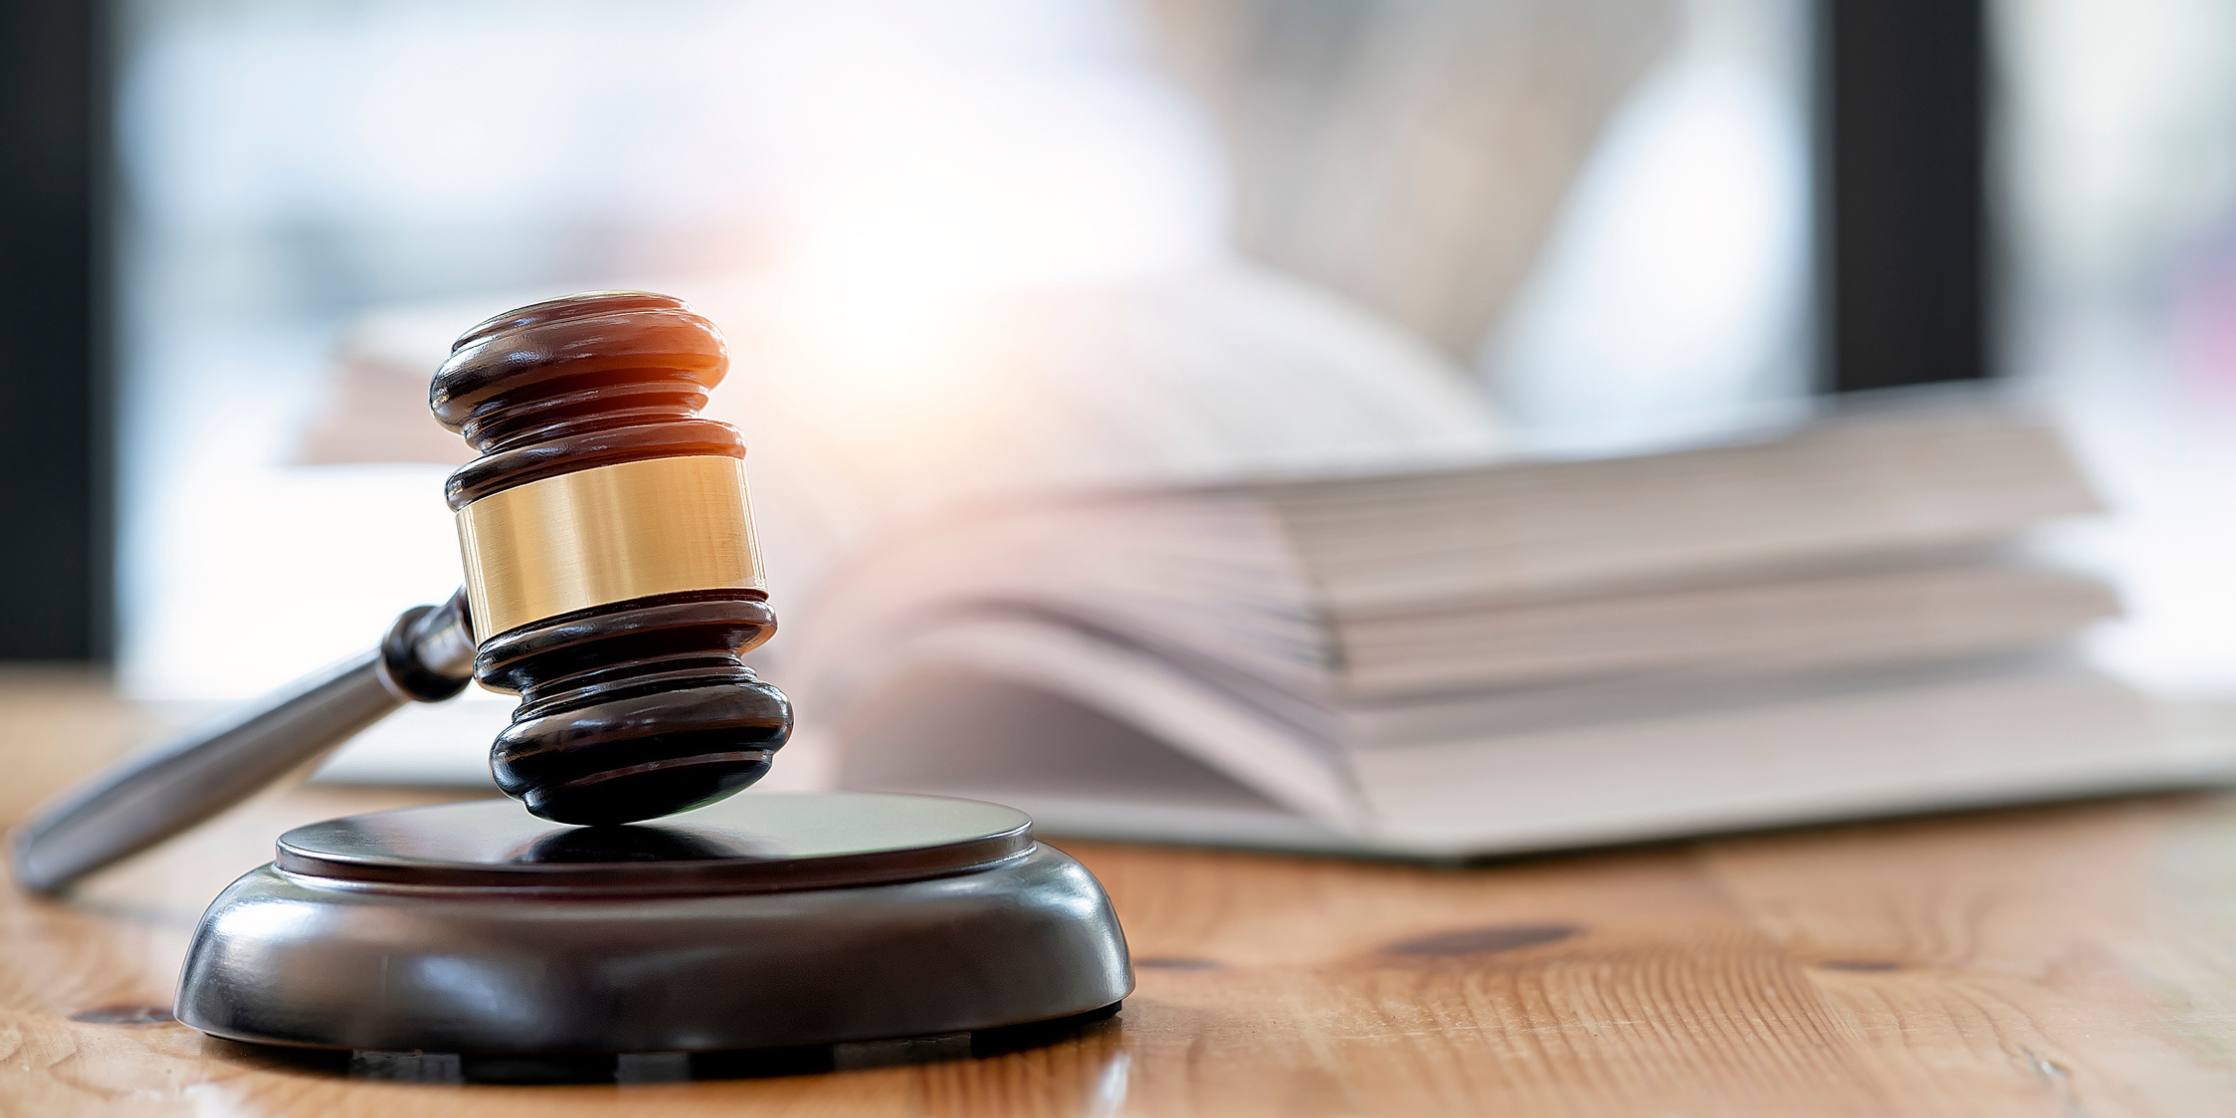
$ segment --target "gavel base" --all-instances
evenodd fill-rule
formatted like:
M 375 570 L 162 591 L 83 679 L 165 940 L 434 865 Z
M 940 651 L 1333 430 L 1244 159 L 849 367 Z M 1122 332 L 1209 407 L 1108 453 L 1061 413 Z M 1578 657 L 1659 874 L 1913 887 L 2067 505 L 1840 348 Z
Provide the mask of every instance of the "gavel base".
M 1111 1012 L 1133 987 L 1124 937 L 1101 885 L 1071 857 L 1034 841 L 1022 812 L 967 800 L 861 794 L 793 795 L 750 793 L 655 824 L 579 829 L 535 820 L 509 801 L 472 802 L 354 816 L 299 828 L 282 837 L 276 860 L 243 876 L 212 902 L 190 944 L 175 1008 L 184 1024 L 232 1040 L 309 1048 L 531 1056 L 743 1051 L 973 1033 Z

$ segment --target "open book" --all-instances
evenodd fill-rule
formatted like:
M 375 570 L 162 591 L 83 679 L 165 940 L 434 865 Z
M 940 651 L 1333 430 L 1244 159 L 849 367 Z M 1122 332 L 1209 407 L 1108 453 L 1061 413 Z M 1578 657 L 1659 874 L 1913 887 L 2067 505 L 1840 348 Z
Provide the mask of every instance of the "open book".
M 2020 537 L 2043 522 L 2094 511 L 2093 499 L 2050 429 L 1994 413 L 1964 410 L 1827 422 L 1755 443 L 1606 461 L 1499 465 L 1388 475 L 1162 489 L 989 508 L 881 550 L 846 574 L 791 671 L 819 710 L 845 712 L 842 783 L 969 794 L 1021 804 L 1055 829 L 1455 856 L 2183 783 L 2226 776 L 2226 751 L 2165 728 L 2152 704 L 2062 653 L 2067 638 L 2118 611 L 2101 582 L 2029 561 Z
M 1054 832 L 1459 856 L 2187 783 L 2228 776 L 2228 752 L 2165 722 L 2168 712 L 2070 655 L 2076 636 L 2119 611 L 2103 582 L 2040 561 L 2035 529 L 2098 509 L 2053 430 L 1988 404 L 1894 407 L 1770 427 L 1719 444 L 1596 461 L 1537 461 L 1511 453 L 1462 377 L 1416 346 L 1321 295 L 1240 267 L 1122 289 L 1036 294 L 944 322 L 943 344 L 908 344 L 903 381 L 879 381 L 858 349 L 817 343 L 781 305 L 743 293 L 704 304 L 729 335 L 739 366 L 711 410 L 742 427 L 782 633 L 753 662 L 796 699 L 802 729 L 770 780 L 944 792 L 1016 803 Z M 410 457 L 419 388 L 469 306 L 369 319 L 345 353 L 344 404 L 308 448 L 329 458 Z M 485 779 L 484 746 L 510 707 L 487 697 L 406 714 L 374 731 L 327 770 L 341 779 Z

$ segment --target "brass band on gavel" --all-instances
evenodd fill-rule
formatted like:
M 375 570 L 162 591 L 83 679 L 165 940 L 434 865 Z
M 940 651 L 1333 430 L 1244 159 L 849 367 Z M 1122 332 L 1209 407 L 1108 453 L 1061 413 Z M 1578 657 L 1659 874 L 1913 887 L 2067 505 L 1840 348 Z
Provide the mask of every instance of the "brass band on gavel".
M 554 476 L 509 488 L 471 502 L 455 513 L 474 632 L 485 638 L 543 619 L 599 605 L 680 591 L 765 588 L 747 500 L 742 460 L 725 455 L 694 455 L 624 462 Z

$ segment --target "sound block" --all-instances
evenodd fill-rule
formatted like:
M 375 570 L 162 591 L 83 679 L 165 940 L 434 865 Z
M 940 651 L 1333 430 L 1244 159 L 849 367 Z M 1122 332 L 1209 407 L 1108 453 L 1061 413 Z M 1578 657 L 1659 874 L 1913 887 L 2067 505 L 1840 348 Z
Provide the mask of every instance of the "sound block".
M 244 1042 L 328 1049 L 532 1056 L 745 1051 L 965 1033 L 1109 1013 L 1133 988 L 1125 938 L 1102 886 L 1075 860 L 1034 840 L 1029 817 L 1013 809 L 966 800 L 904 795 L 750 793 L 653 824 L 577 828 L 534 819 L 510 801 L 471 802 L 364 814 L 308 825 L 282 835 L 274 861 L 241 877 L 215 899 L 192 937 L 176 1001 L 177 1018 L 202 1032 Z

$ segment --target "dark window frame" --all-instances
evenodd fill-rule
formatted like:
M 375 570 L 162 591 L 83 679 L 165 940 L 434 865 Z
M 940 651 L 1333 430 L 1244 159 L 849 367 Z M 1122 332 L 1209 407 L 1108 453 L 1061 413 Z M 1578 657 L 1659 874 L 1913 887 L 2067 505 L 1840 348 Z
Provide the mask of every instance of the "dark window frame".
M 18 1 L 0 5 L 0 144 L 0 280 L 0 331 L 8 367 L 0 372 L 0 504 L 16 537 L 0 550 L 0 660 L 106 661 L 113 651 L 113 500 L 109 304 L 109 4 Z
M 1987 188 L 1987 16 L 1984 0 L 1818 0 L 1814 20 L 1815 278 L 1818 385 L 1827 392 L 1843 392 L 1989 377 L 1993 372 Z

